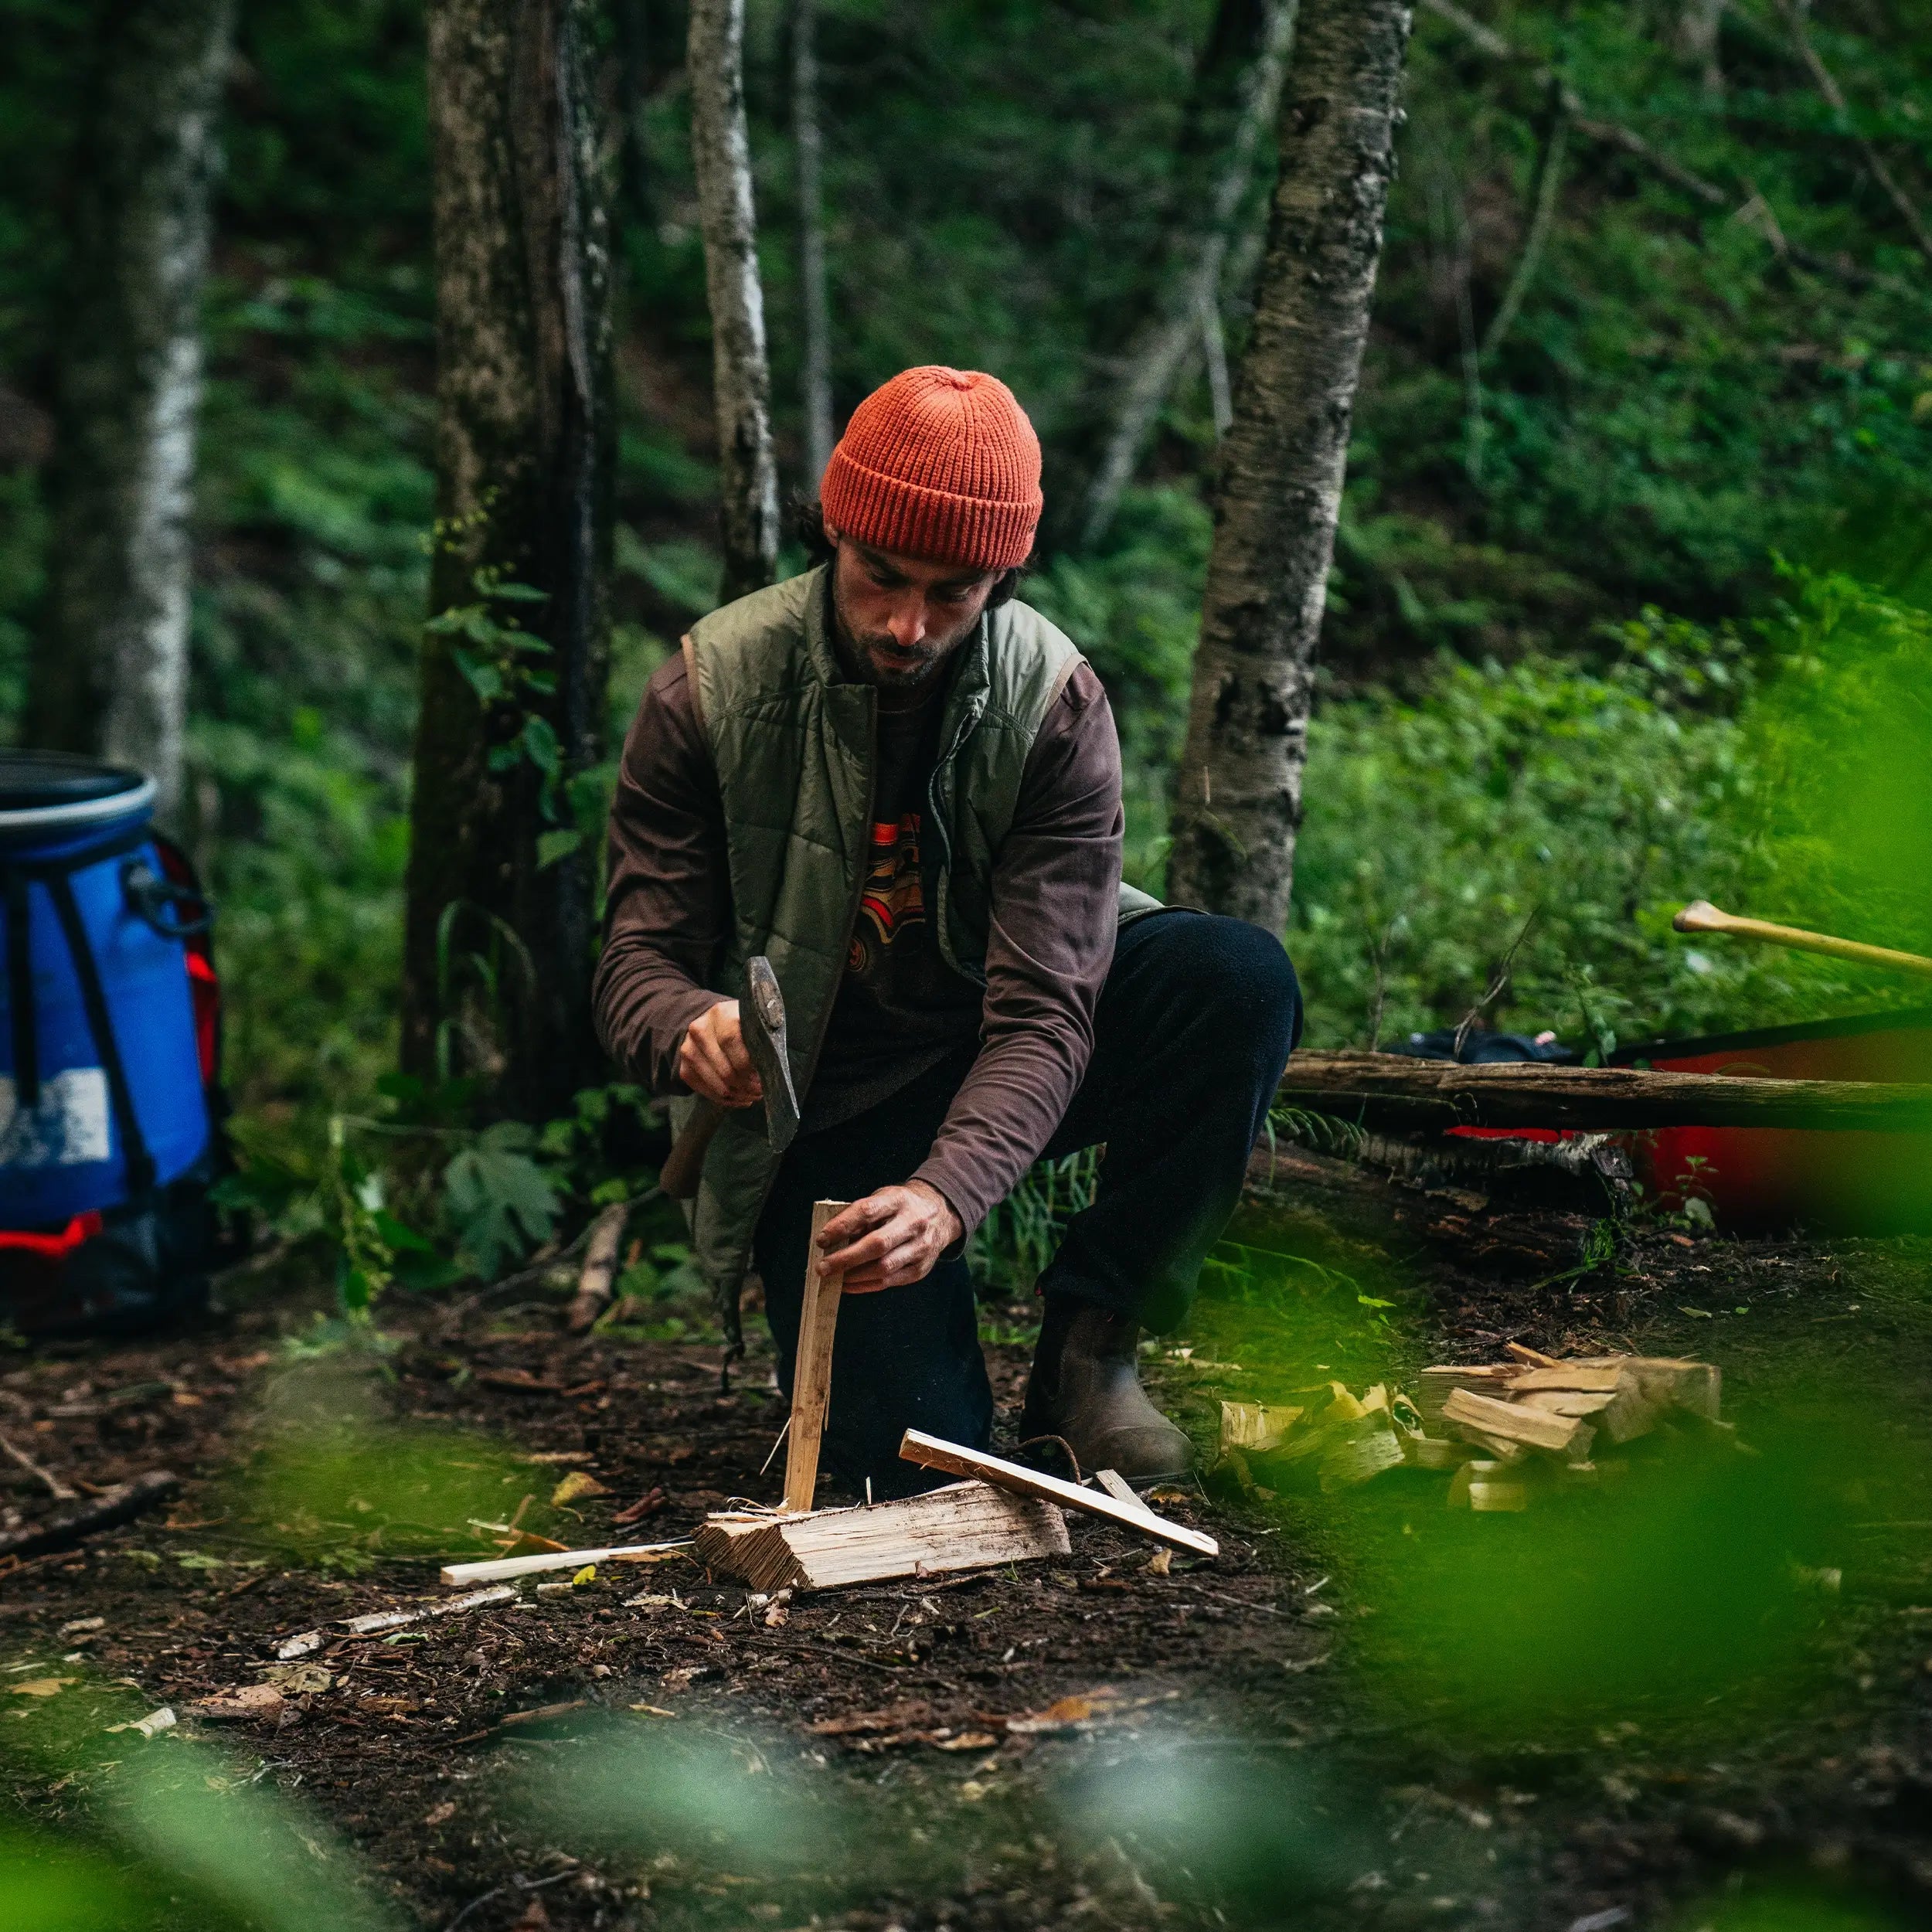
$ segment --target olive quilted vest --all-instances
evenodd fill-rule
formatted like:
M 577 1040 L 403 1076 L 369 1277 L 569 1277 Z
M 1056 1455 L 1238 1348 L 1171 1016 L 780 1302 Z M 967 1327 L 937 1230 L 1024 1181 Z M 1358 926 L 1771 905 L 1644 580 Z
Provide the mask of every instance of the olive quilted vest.
M 722 790 L 733 927 L 710 982 L 723 995 L 737 996 L 749 957 L 767 954 L 784 995 L 795 1086 L 806 1094 L 843 973 L 868 864 L 876 757 L 874 689 L 845 678 L 832 649 L 825 566 L 738 600 L 699 621 L 685 641 L 695 701 Z M 927 808 L 936 841 L 937 937 L 954 970 L 983 982 L 994 866 L 1014 815 L 1026 760 L 1043 722 L 1082 657 L 1070 640 L 1029 607 L 1013 600 L 988 614 L 965 646 L 944 713 Z M 732 1111 L 710 1145 L 691 1216 L 695 1251 L 734 1348 L 739 1342 L 738 1304 L 755 1226 L 774 1170 L 760 1107 Z M 1158 909 L 1158 901 L 1123 884 L 1122 920 Z M 680 1128 L 694 1102 L 672 1102 L 673 1124 Z

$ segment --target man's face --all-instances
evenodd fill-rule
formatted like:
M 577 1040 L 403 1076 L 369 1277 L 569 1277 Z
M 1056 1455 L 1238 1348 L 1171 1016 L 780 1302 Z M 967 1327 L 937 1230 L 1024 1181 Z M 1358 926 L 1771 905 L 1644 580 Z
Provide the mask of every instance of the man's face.
M 855 668 L 866 681 L 887 688 L 913 687 L 929 677 L 974 630 L 1001 573 L 971 571 L 883 552 L 828 529 L 826 535 L 837 546 L 832 585 L 836 618 Z

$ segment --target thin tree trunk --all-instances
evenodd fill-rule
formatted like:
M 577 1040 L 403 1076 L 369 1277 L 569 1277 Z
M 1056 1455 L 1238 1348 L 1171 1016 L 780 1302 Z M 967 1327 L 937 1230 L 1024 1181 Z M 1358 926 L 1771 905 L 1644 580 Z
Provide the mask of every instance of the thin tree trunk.
M 1932 233 L 1914 202 L 1905 192 L 1873 144 L 1855 125 L 1846 98 L 1809 37 L 1803 11 L 1791 0 L 1777 0 L 1796 50 L 1819 91 L 1864 158 L 1869 169 L 1899 214 L 1921 253 L 1932 262 Z
M 571 824 L 571 781 L 598 758 L 606 685 L 612 438 L 608 240 L 601 143 L 591 75 L 594 0 L 432 0 L 428 21 L 437 311 L 437 519 L 417 742 L 406 925 L 403 1049 L 405 1066 L 423 1077 L 461 1073 L 493 1079 L 496 1105 L 537 1117 L 558 1110 L 598 1066 L 588 1004 L 593 943 L 592 848 Z
M 625 225 L 648 226 L 653 209 L 645 115 L 651 77 L 650 45 L 651 0 L 615 0 L 613 12 L 615 32 L 617 109 L 621 156 L 622 219 Z
M 795 0 L 792 29 L 794 128 L 800 225 L 800 272 L 804 346 L 802 380 L 806 494 L 815 496 L 832 453 L 834 439 L 830 338 L 830 304 L 825 248 L 822 183 L 822 141 L 816 46 L 817 0 Z
M 1535 277 L 1553 225 L 1560 196 L 1570 121 L 1566 92 L 1560 79 L 1553 76 L 1549 83 L 1547 119 L 1532 189 L 1532 215 L 1523 247 L 1502 301 L 1483 336 L 1479 355 L 1485 359 L 1496 352 L 1509 333 Z
M 723 570 L 720 595 L 726 602 L 772 582 L 775 574 L 778 536 L 777 488 L 770 427 L 770 383 L 748 132 L 743 90 L 743 0 L 692 0 L 687 51 L 694 162 L 713 342 L 714 400 L 719 437 Z
M 1680 54 L 1697 74 L 1705 95 L 1711 100 L 1721 99 L 1726 89 L 1719 53 L 1723 17 L 1730 0 L 1683 0 L 1678 26 L 1677 42 Z
M 1217 301 L 1230 242 L 1229 230 L 1247 189 L 1260 136 L 1275 116 L 1294 29 L 1296 0 L 1267 0 L 1258 43 L 1243 77 L 1238 114 L 1203 207 L 1185 193 L 1167 253 L 1166 285 L 1162 308 L 1129 346 L 1103 447 L 1083 509 L 1081 542 L 1090 547 L 1104 536 L 1132 477 L 1144 446 L 1201 332 L 1206 304 Z
M 137 765 L 155 776 L 164 814 L 180 801 L 187 696 L 192 483 L 202 363 L 200 311 L 209 243 L 211 190 L 219 166 L 216 121 L 232 42 L 233 0 L 139 0 L 105 30 L 93 124 L 81 141 L 71 309 L 59 358 L 52 495 L 51 626 L 32 667 L 27 728 L 32 741 Z
M 1280 119 L 1281 167 L 1250 335 L 1237 385 L 1233 424 L 1223 447 L 1216 516 L 1186 743 L 1177 777 L 1168 883 L 1171 897 L 1281 931 L 1287 913 L 1317 644 L 1343 481 L 1351 418 L 1381 247 L 1410 11 L 1402 0 L 1302 0 L 1297 55 Z

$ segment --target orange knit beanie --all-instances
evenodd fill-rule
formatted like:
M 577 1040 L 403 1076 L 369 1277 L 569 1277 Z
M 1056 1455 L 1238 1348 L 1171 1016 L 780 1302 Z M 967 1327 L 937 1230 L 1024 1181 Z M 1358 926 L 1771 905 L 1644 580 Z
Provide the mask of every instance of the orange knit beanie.
M 820 491 L 824 518 L 839 532 L 886 552 L 981 570 L 1002 570 L 1022 564 L 1030 553 L 1043 505 L 1040 447 L 1034 429 L 1011 389 L 992 375 L 925 366 L 903 372 L 877 389 L 855 410 L 828 464 Z

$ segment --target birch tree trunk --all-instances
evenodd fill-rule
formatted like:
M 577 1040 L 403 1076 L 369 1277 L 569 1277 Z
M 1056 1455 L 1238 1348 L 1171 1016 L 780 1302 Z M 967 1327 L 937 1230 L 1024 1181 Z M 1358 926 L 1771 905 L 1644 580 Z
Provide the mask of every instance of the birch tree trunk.
M 1410 12 L 1403 0 L 1302 0 L 1296 56 L 1280 120 L 1281 166 L 1251 332 L 1237 383 L 1233 423 L 1223 446 L 1216 517 L 1185 750 L 1176 780 L 1168 883 L 1170 897 L 1281 931 L 1287 913 L 1317 644 L 1345 471 L 1349 428 L 1380 250 Z
M 1698 74 L 1704 94 L 1712 100 L 1721 98 L 1726 89 L 1720 57 L 1721 22 L 1730 0 L 1684 0 L 1679 18 L 1677 38 L 1679 50 L 1685 61 Z
M 694 165 L 706 266 L 707 296 L 713 337 L 714 401 L 719 439 L 723 566 L 720 597 L 727 602 L 773 581 L 779 539 L 777 489 L 770 428 L 770 383 L 748 132 L 742 87 L 745 0 L 691 0 L 687 51 Z
M 202 366 L 200 311 L 209 243 L 211 192 L 219 165 L 216 123 L 232 43 L 233 0 L 139 0 L 105 31 L 93 122 L 80 144 L 71 312 L 59 354 L 52 495 L 51 626 L 31 668 L 27 726 L 30 741 L 137 765 L 155 776 L 164 815 L 179 802 L 187 697 L 192 479 Z
M 815 498 L 834 444 L 831 365 L 829 296 L 825 239 L 822 180 L 822 140 L 816 45 L 817 0 L 795 0 L 792 28 L 794 131 L 799 210 L 800 276 L 804 341 L 802 396 L 804 432 L 805 494 Z
M 571 781 L 599 756 L 606 684 L 613 414 L 610 401 L 609 247 L 603 155 L 590 67 L 595 0 L 431 0 L 427 32 L 437 311 L 437 518 L 415 757 L 404 975 L 403 1064 L 422 1077 L 464 1073 L 492 1082 L 496 1105 L 537 1118 L 558 1111 L 600 1065 L 590 1024 L 594 844 L 572 823 Z
M 1294 27 L 1297 0 L 1264 0 L 1258 35 L 1247 56 L 1236 90 L 1237 111 L 1203 192 L 1184 178 L 1173 235 L 1167 248 L 1162 307 L 1128 346 L 1103 447 L 1082 509 L 1081 542 L 1090 547 L 1105 535 L 1156 420 L 1196 345 L 1206 348 L 1212 370 L 1216 342 L 1203 325 L 1211 308 L 1216 315 L 1231 226 L 1247 191 L 1262 134 L 1275 117 Z M 1193 117 L 1204 128 L 1222 124 L 1203 109 Z

